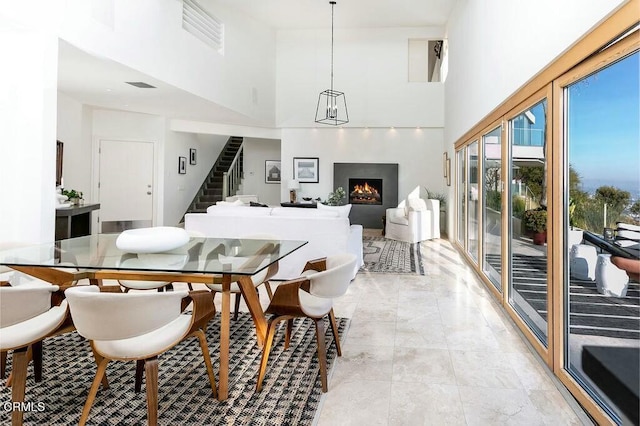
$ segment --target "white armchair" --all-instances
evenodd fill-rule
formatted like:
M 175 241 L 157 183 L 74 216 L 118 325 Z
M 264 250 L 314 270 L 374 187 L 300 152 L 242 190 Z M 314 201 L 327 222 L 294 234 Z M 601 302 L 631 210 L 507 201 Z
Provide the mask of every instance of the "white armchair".
M 401 203 L 397 208 L 391 208 L 386 210 L 386 215 L 385 234 L 386 238 L 413 243 L 436 238 L 440 238 L 439 209 L 439 200 L 432 199 L 426 200 L 419 198 L 409 198 Z

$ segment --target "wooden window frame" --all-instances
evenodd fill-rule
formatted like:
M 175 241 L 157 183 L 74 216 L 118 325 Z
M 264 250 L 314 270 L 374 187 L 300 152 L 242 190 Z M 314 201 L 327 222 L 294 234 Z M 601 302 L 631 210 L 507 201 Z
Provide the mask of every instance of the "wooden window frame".
M 539 72 L 468 131 L 453 144 L 456 157 L 454 198 L 456 209 L 453 244 L 471 267 L 500 302 L 518 327 L 552 371 L 598 424 L 614 424 L 613 420 L 574 379 L 564 367 L 564 253 L 564 155 L 562 119 L 562 88 L 606 66 L 639 49 L 638 34 L 632 35 L 611 45 L 608 45 L 640 22 L 636 11 L 640 10 L 640 0 L 629 0 L 621 5 L 597 26 L 549 65 Z M 484 274 L 482 264 L 484 236 L 479 228 L 479 257 L 477 265 L 467 253 L 468 222 L 465 216 L 465 241 L 461 247 L 457 239 L 459 222 L 458 195 L 459 180 L 457 163 L 459 150 L 467 146 L 501 124 L 502 128 L 502 185 L 510 184 L 506 180 L 510 173 L 503 173 L 509 165 L 509 150 L 508 120 L 543 99 L 547 98 L 547 144 L 548 218 L 551 228 L 548 255 L 550 262 L 547 279 L 548 289 L 547 348 L 543 345 L 508 303 L 509 291 L 508 275 L 508 256 L 502 255 L 502 292 L 501 294 Z M 503 217 L 502 230 L 502 245 L 503 255 L 509 245 L 508 224 L 507 219 Z M 479 143 L 479 168 L 483 166 L 482 143 Z M 503 197 L 501 208 L 505 211 L 507 200 Z

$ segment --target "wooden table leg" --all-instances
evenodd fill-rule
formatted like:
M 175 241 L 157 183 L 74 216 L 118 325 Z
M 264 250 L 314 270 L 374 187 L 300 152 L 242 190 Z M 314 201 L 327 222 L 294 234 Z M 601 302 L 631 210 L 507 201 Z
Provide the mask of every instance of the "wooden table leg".
M 223 401 L 227 399 L 228 393 L 229 363 L 229 351 L 230 329 L 230 298 L 231 276 L 224 274 L 222 281 L 222 303 L 220 339 L 220 355 L 218 401 Z
M 257 341 L 259 346 L 262 347 L 267 331 L 267 322 L 262 308 L 260 303 L 258 291 L 256 291 L 251 278 L 247 276 L 244 276 L 239 279 L 238 283 L 242 294 L 250 312 L 255 325 Z

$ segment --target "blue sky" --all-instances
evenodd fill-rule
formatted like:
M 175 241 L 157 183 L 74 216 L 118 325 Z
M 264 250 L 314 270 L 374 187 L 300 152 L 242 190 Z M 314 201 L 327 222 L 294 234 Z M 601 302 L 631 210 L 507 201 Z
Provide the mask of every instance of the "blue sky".
M 592 189 L 601 185 L 612 185 L 631 192 L 633 196 L 638 196 L 640 189 L 640 73 L 639 59 L 640 54 L 637 52 L 630 56 L 569 87 L 569 162 L 579 173 L 583 182 L 583 189 Z

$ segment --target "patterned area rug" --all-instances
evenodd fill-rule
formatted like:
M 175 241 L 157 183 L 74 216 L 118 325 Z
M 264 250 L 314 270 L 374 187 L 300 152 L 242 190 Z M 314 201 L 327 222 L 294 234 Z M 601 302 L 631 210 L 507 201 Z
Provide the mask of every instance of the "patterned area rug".
M 291 344 L 288 350 L 284 351 L 284 327 L 276 333 L 262 392 L 256 394 L 255 387 L 261 352 L 256 343 L 253 323 L 249 313 L 242 313 L 231 325 L 229 398 L 221 403 L 212 397 L 204 363 L 197 339 L 188 339 L 159 357 L 159 425 L 308 425 L 312 423 L 322 393 L 316 352 L 315 325 L 308 319 L 295 319 Z M 43 347 L 43 381 L 34 383 L 32 366 L 30 362 L 25 398 L 26 402 L 44 403 L 44 412 L 24 412 L 24 424 L 77 425 L 96 369 L 88 342 L 75 332 L 45 340 Z M 112 362 L 106 368 L 110 386 L 108 390 L 99 389 L 88 420 L 88 424 L 103 425 L 133 425 L 146 424 L 146 397 L 144 383 L 140 393 L 134 393 L 135 362 Z M 208 326 L 207 338 L 217 380 L 219 353 L 219 314 Z M 327 320 L 326 329 L 328 368 L 332 366 L 336 356 L 336 346 Z M 11 388 L 5 386 L 3 381 L 0 391 L 2 405 L 11 401 Z M 338 318 L 340 336 L 344 336 L 349 323 L 348 319 Z M 3 410 L 0 414 L 0 424 L 10 424 L 10 412 Z M 9 356 L 7 369 L 11 369 Z
M 363 236 L 363 243 L 364 264 L 361 270 L 369 272 L 378 273 L 416 274 L 425 275 L 424 267 L 422 261 L 420 243 L 413 244 L 379 237 Z

